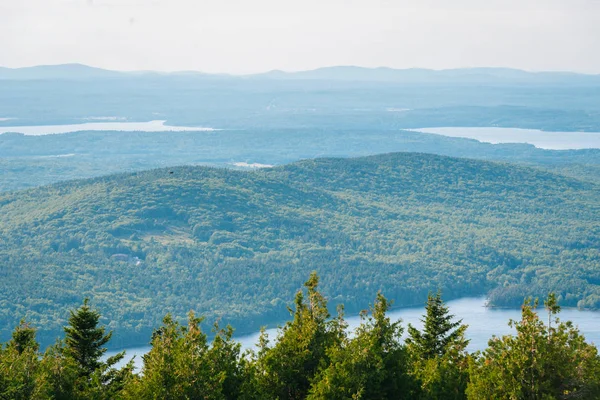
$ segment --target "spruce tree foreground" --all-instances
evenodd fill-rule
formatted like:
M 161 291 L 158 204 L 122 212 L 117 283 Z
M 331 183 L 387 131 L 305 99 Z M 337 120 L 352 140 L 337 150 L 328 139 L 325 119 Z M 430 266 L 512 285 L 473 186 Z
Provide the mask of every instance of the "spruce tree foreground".
M 151 349 L 143 358 L 143 369 L 136 374 L 132 361 L 120 368 L 114 367 L 124 356 L 124 352 L 104 360 L 104 354 L 112 333 L 99 324 L 100 314 L 85 300 L 79 309 L 71 311 L 64 336 L 42 354 L 35 339 L 35 329 L 24 320 L 15 328 L 11 340 L 0 347 L 0 399 L 249 399 L 572 399 L 600 399 L 600 360 L 596 347 L 586 342 L 576 327 L 557 318 L 560 308 L 553 293 L 544 303 L 549 317 L 547 325 L 536 311 L 538 301 L 526 300 L 522 308 L 522 320 L 509 322 L 516 330 L 516 334 L 492 338 L 484 351 L 472 353 L 467 352 L 466 326 L 449 313 L 440 292 L 428 295 L 422 330 L 409 325 L 406 340 L 401 339 L 404 330 L 399 321 L 393 323 L 387 315 L 392 303 L 379 292 L 370 310 L 361 312 L 362 323 L 354 332 L 348 333 L 342 306 L 332 318 L 327 307 L 327 300 L 318 290 L 319 277 L 314 272 L 305 284 L 305 290 L 297 292 L 290 318 L 272 342 L 263 331 L 256 350 L 242 352 L 241 345 L 233 339 L 233 328 L 214 325 L 212 342 L 200 327 L 203 319 L 190 312 L 186 325 L 167 315 L 151 337 Z

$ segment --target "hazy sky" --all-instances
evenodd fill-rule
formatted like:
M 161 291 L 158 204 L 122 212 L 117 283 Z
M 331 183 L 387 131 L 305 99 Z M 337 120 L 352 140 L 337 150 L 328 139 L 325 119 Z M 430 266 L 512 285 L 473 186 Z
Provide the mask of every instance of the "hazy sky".
M 435 69 L 482 66 L 512 67 L 533 70 L 568 70 L 600 74 L 600 0 L 0 0 L 0 65 L 10 67 L 77 62 L 117 70 L 199 70 L 209 72 L 249 73 L 274 69 L 301 70 L 334 65 L 386 66 L 398 68 L 422 67 Z

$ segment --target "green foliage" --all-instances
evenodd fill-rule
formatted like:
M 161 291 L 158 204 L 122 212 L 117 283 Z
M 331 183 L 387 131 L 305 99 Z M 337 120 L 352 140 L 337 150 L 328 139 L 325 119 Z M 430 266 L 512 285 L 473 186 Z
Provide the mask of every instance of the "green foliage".
M 454 316 L 449 314 L 449 308 L 445 306 L 441 296 L 441 291 L 438 291 L 435 295 L 429 294 L 425 309 L 426 313 L 422 321 L 424 325 L 423 332 L 409 324 L 408 330 L 409 336 L 407 340 L 408 345 L 415 358 L 420 359 L 430 359 L 444 356 L 451 347 L 458 345 L 464 349 L 468 343 L 464 338 L 464 334 L 467 328 L 467 325 L 461 325 L 462 320 L 457 321 L 453 321 Z
M 326 300 L 318 290 L 318 276 L 313 273 L 305 284 L 306 292 L 297 294 L 291 320 L 283 327 L 272 347 L 263 331 L 256 352 L 240 353 L 240 344 L 232 340 L 233 328 L 214 326 L 215 337 L 211 344 L 201 329 L 202 319 L 189 312 L 187 325 L 182 325 L 168 314 L 151 338 L 151 349 L 143 358 L 143 368 L 139 374 L 133 374 L 131 362 L 117 370 L 111 360 L 93 362 L 93 356 L 85 358 L 92 370 L 83 369 L 80 357 L 75 358 L 71 346 L 60 340 L 42 355 L 30 333 L 36 331 L 23 321 L 15 330 L 13 340 L 0 347 L 0 399 L 106 400 L 113 399 L 133 400 L 160 399 L 254 400 L 289 399 L 325 400 L 460 399 L 596 399 L 600 394 L 600 359 L 596 348 L 587 342 L 570 322 L 564 323 L 555 318 L 553 327 L 546 327 L 535 312 L 535 304 L 525 303 L 521 322 L 511 322 L 518 334 L 490 340 L 488 349 L 470 356 L 465 349 L 464 327 L 453 322 L 438 294 L 429 298 L 424 332 L 412 333 L 407 343 L 403 343 L 400 321 L 393 322 L 386 314 L 392 304 L 379 292 L 369 313 L 363 311 L 361 325 L 349 336 L 341 309 L 336 318 L 330 318 Z M 81 320 L 97 321 L 98 313 L 90 309 L 86 301 L 83 306 L 71 313 L 72 327 L 82 326 Z M 556 297 L 551 295 L 545 302 L 552 317 L 559 311 Z M 437 340 L 422 341 L 427 332 L 437 334 Z M 97 324 L 91 323 L 87 332 L 98 332 Z M 87 346 L 89 354 L 98 354 L 96 346 Z M 96 344 L 108 335 L 94 335 Z M 79 337 L 69 330 L 64 331 L 70 338 Z M 24 338 L 27 345 L 19 347 L 19 338 Z M 439 352 L 439 343 L 445 343 Z
M 89 389 L 88 380 L 80 375 L 81 372 L 76 360 L 68 356 L 62 341 L 59 341 L 48 348 L 41 359 L 40 390 L 41 393 L 40 398 L 50 398 L 58 400 L 80 399 L 84 399 L 89 392 L 85 389 Z
M 100 347 L 106 343 L 103 328 L 96 328 L 100 314 L 90 309 L 86 300 L 81 308 L 75 311 L 71 311 L 70 326 L 65 328 L 66 339 L 49 347 L 43 355 L 38 352 L 39 346 L 35 339 L 35 329 L 23 320 L 14 330 L 13 337 L 4 348 L 0 348 L 0 399 L 44 399 L 67 400 L 88 399 L 107 400 L 117 398 L 125 386 L 132 378 L 133 364 L 129 364 L 120 369 L 113 368 L 114 364 L 122 359 L 124 352 L 103 362 L 99 360 L 105 349 Z
M 262 325 L 279 323 L 287 318 L 283 300 L 296 291 L 310 271 L 317 270 L 324 278 L 320 284 L 333 309 L 343 302 L 348 312 L 357 313 L 381 290 L 403 307 L 422 301 L 432 287 L 441 287 L 448 299 L 490 292 L 495 305 L 520 305 L 525 295 L 541 296 L 554 290 L 562 305 L 600 304 L 600 222 L 598 186 L 527 168 L 486 162 L 409 153 L 402 153 L 355 159 L 317 159 L 261 171 L 246 172 L 198 167 L 163 169 L 61 184 L 0 196 L 0 337 L 5 341 L 23 316 L 39 327 L 37 337 L 44 348 L 63 332 L 65 309 L 76 307 L 84 295 L 105 313 L 115 333 L 108 345 L 122 347 L 144 343 L 167 311 L 180 321 L 190 309 L 199 309 L 210 322 L 222 317 L 223 325 L 232 324 L 241 332 L 256 330 Z
M 69 356 L 73 358 L 78 364 L 82 375 L 88 377 L 101 366 L 100 358 L 106 351 L 105 345 L 109 342 L 112 335 L 112 331 L 105 335 L 105 326 L 98 327 L 100 316 L 99 312 L 90 308 L 88 304 L 89 299 L 85 298 L 83 305 L 79 309 L 70 312 L 69 322 L 69 326 L 64 328 L 66 336 L 65 341 L 65 350 Z
M 36 340 L 36 329 L 29 325 L 25 320 L 21 320 L 18 326 L 14 330 L 12 335 L 12 339 L 9 343 L 8 346 L 13 348 L 20 354 L 28 350 L 32 350 L 33 352 L 37 352 L 39 348 L 39 345 Z
M 222 383 L 222 392 L 224 399 L 230 400 L 242 398 L 244 385 L 247 379 L 247 364 L 245 359 L 241 359 L 241 344 L 233 341 L 233 329 L 230 325 L 223 329 L 219 328 L 218 324 L 215 324 L 214 330 L 216 334 L 209 351 L 209 357 L 213 365 L 214 373 L 218 373 L 223 375 L 224 379 Z
M 334 126 L 324 131 L 321 125 L 318 129 L 310 128 L 287 129 L 284 133 L 279 129 L 258 129 L 222 130 L 216 135 L 193 132 L 84 132 L 57 135 L 29 136 L 13 134 L 0 134 L 0 192 L 25 189 L 75 179 L 91 178 L 116 173 L 139 171 L 168 166 L 191 165 L 205 165 L 241 169 L 232 164 L 232 160 L 252 161 L 268 165 L 282 165 L 308 158 L 319 157 L 324 154 L 334 157 L 355 157 L 392 152 L 415 152 L 505 162 L 531 166 L 578 179 L 600 183 L 600 149 L 576 150 L 546 150 L 523 144 L 490 144 L 462 138 L 456 138 L 410 131 L 374 127 Z M 199 234 L 208 233 L 200 229 Z
M 293 317 L 282 329 L 274 347 L 262 347 L 257 364 L 258 393 L 272 399 L 301 399 L 305 398 L 318 371 L 329 363 L 328 349 L 339 345 L 340 335 L 340 329 L 335 320 L 329 320 L 329 314 L 326 301 L 322 294 L 317 291 L 319 278 L 314 271 L 305 285 L 307 292 L 305 297 L 301 291 L 296 294 L 294 310 L 289 310 Z
M 14 400 L 35 398 L 36 393 L 37 384 L 36 379 L 40 365 L 38 357 L 38 352 L 39 346 L 35 338 L 36 330 L 28 324 L 25 320 L 21 320 L 19 324 L 12 333 L 12 338 L 4 348 L 0 343 L 0 399 L 5 400 L 14 399 Z
M 399 322 L 391 322 L 386 313 L 390 306 L 390 302 L 379 292 L 371 311 L 371 315 L 367 317 L 367 311 L 361 314 L 362 322 L 351 339 L 344 337 L 339 346 L 334 346 L 329 349 L 330 364 L 322 370 L 312 387 L 308 399 L 396 399 L 409 398 L 409 381 L 406 369 L 407 365 L 406 349 L 400 342 L 402 329 Z
M 47 350 L 42 360 L 44 367 L 43 381 L 45 390 L 49 396 L 59 399 L 113 399 L 122 391 L 128 381 L 132 379 L 133 364 L 130 363 L 118 370 L 113 367 L 124 358 L 124 351 L 103 361 L 101 358 L 107 350 L 105 346 L 110 340 L 112 332 L 105 334 L 105 326 L 99 326 L 100 313 L 89 306 L 89 301 L 86 297 L 82 306 L 75 310 L 70 310 L 69 325 L 64 327 L 65 337 L 64 342 L 59 342 Z
M 594 399 L 600 397 L 600 361 L 596 347 L 587 343 L 576 327 L 569 322 L 562 322 L 556 317 L 554 327 L 546 326 L 535 312 L 537 301 L 532 304 L 529 300 L 523 306 L 521 321 L 511 321 L 510 326 L 516 328 L 517 334 L 492 339 L 484 352 L 476 355 L 470 369 L 470 381 L 467 391 L 468 399 L 566 399 L 573 398 Z M 550 296 L 546 303 L 551 307 L 551 314 L 557 311 L 554 295 Z
M 40 365 L 36 348 L 30 346 L 20 350 L 13 343 L 9 343 L 6 348 L 0 348 L 0 399 L 5 400 L 25 400 L 35 398 L 38 386 L 37 381 Z
M 426 313 L 423 320 L 424 327 L 422 332 L 409 324 L 407 346 L 411 362 L 411 375 L 415 378 L 416 386 L 413 392 L 413 398 L 430 399 L 461 399 L 465 397 L 464 393 L 468 378 L 467 372 L 468 362 L 468 356 L 466 349 L 469 341 L 464 337 L 468 325 L 461 325 L 462 320 L 453 321 L 454 316 L 449 314 L 449 310 L 442 300 L 440 290 L 435 295 L 429 294 L 426 306 Z
M 155 399 L 180 399 L 184 398 L 225 399 L 222 390 L 223 385 L 227 378 L 227 374 L 229 367 L 230 357 L 214 360 L 213 356 L 223 347 L 221 341 L 217 350 L 210 351 L 206 335 L 201 331 L 200 324 L 203 318 L 198 318 L 190 311 L 187 326 L 182 326 L 168 314 L 163 321 L 163 326 L 154 332 L 151 343 L 152 347 L 149 353 L 143 356 L 144 364 L 142 374 L 129 394 L 132 398 Z M 226 350 L 221 352 L 221 356 L 228 354 Z M 229 378 L 234 380 L 235 376 Z

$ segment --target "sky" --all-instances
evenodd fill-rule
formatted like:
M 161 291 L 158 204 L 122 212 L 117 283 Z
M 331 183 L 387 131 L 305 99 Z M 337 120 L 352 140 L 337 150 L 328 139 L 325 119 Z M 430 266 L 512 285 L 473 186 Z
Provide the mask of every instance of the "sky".
M 0 0 L 0 66 L 11 67 L 68 63 L 81 63 L 114 70 L 146 70 L 169 71 L 193 70 L 214 73 L 247 74 L 277 69 L 292 71 L 339 65 L 354 65 L 367 67 L 418 68 L 509 67 L 535 71 L 570 71 L 600 74 L 600 0 Z

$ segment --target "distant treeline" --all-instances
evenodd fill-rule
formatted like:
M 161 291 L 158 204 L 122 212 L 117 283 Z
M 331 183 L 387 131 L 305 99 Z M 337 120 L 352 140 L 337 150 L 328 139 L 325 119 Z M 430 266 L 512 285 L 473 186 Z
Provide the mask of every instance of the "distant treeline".
M 484 352 L 467 353 L 466 326 L 450 314 L 439 293 L 429 295 L 421 331 L 409 324 L 407 340 L 400 339 L 405 328 L 385 315 L 391 303 L 379 292 L 369 311 L 362 311 L 362 324 L 349 335 L 341 306 L 333 318 L 328 311 L 327 302 L 318 289 L 318 277 L 314 272 L 305 284 L 305 290 L 297 292 L 290 319 L 272 342 L 263 331 L 256 350 L 241 351 L 241 345 L 232 339 L 233 328 L 214 325 L 215 338 L 210 343 L 200 327 L 201 319 L 190 312 L 186 326 L 167 315 L 151 337 L 151 349 L 143 358 L 143 369 L 136 374 L 132 361 L 120 369 L 114 366 L 126 355 L 121 353 L 107 359 L 102 358 L 112 334 L 99 325 L 100 314 L 85 300 L 82 306 L 72 311 L 62 339 L 41 354 L 35 338 L 35 329 L 23 320 L 14 331 L 11 340 L 0 348 L 0 399 L 216 399 L 295 399 L 365 399 L 597 399 L 600 395 L 600 359 L 596 350 L 570 322 L 561 322 L 556 316 L 560 309 L 554 294 L 550 294 L 544 304 L 548 317 L 547 326 L 536 313 L 537 301 L 526 301 L 522 308 L 522 320 L 509 322 L 516 328 L 517 334 L 492 338 Z
M 234 168 L 234 162 L 243 162 L 282 165 L 303 159 L 323 156 L 338 157 L 355 157 L 392 152 L 415 152 L 498 161 L 527 165 L 587 181 L 600 182 L 600 149 L 572 150 L 544 150 L 524 143 L 502 144 L 484 143 L 469 139 L 448 137 L 392 128 L 368 127 L 361 128 L 333 126 L 327 129 L 305 128 L 222 130 L 214 133 L 182 132 L 104 132 L 87 131 L 55 135 L 27 136 L 14 133 L 0 134 L 0 192 L 24 189 L 74 179 L 90 178 L 114 173 L 139 171 L 168 166 L 191 165 L 208 165 Z M 337 115 L 334 120 L 346 119 Z

